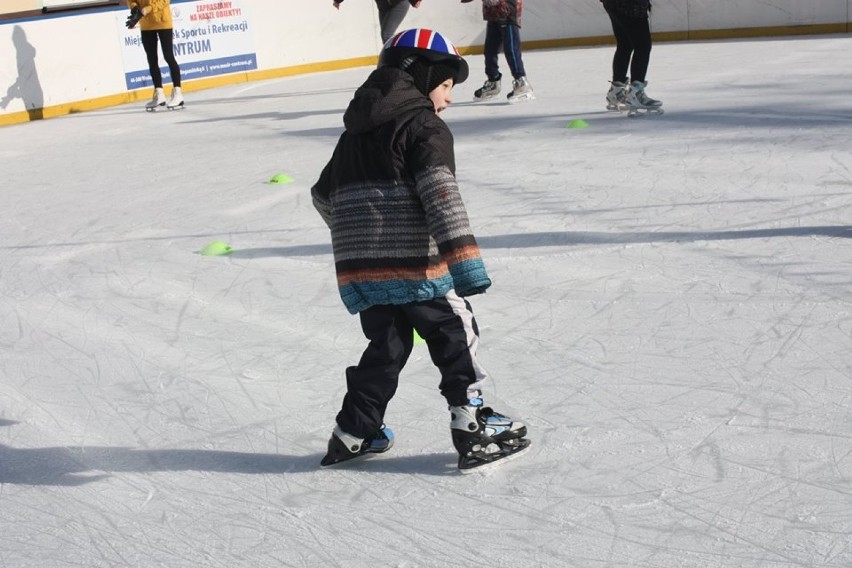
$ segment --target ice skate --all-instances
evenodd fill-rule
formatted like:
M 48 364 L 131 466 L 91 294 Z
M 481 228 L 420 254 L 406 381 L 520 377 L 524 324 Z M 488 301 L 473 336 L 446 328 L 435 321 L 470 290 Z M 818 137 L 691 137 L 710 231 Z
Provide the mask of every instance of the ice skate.
M 163 88 L 155 88 L 155 90 L 152 98 L 145 106 L 146 111 L 153 112 L 164 109 L 166 106 L 166 99 L 163 92 Z
M 451 432 L 454 445 L 459 454 L 458 469 L 466 470 L 486 465 L 510 456 L 527 448 L 530 443 L 525 437 L 527 430 L 523 423 L 496 412 L 489 407 L 485 407 L 481 397 L 471 398 L 468 405 L 450 407 L 451 419 Z
M 171 97 L 166 105 L 168 110 L 179 110 L 184 108 L 184 99 L 182 94 L 181 87 L 174 87 Z
M 474 93 L 474 101 L 481 101 L 491 99 L 495 97 L 500 93 L 501 87 L 501 76 L 499 76 L 494 80 L 486 80 L 481 88 L 477 89 Z
M 613 81 L 609 90 L 606 95 L 607 110 L 620 111 L 624 110 L 628 107 L 626 98 L 628 89 L 628 87 L 626 83 L 618 81 Z
M 534 99 L 535 97 L 531 86 L 524 75 L 523 76 L 513 81 L 513 89 L 507 96 L 507 98 L 510 103 L 514 103 Z
M 336 425 L 329 440 L 327 452 L 321 461 L 321 466 L 331 466 L 371 453 L 382 453 L 388 451 L 394 445 L 394 435 L 390 428 L 383 426 L 373 435 L 364 439 L 358 438 L 343 431 L 340 427 Z
M 628 116 L 633 117 L 642 116 L 648 114 L 663 114 L 662 103 L 661 101 L 650 98 L 645 91 L 646 82 L 636 81 L 632 81 L 626 95 L 626 100 L 628 111 Z

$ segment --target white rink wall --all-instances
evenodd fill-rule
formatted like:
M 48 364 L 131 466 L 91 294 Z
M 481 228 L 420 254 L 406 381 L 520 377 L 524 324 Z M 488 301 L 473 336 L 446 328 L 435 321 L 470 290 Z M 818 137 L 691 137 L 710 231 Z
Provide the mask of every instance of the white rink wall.
M 128 11 L 124 7 L 0 21 L 0 46 L 5 56 L 0 59 L 0 125 L 125 103 L 148 97 L 150 89 L 128 90 L 125 81 L 120 30 Z M 257 59 L 257 70 L 185 83 L 185 91 L 283 75 L 371 64 L 381 45 L 376 10 L 373 0 L 347 0 L 335 11 L 330 0 L 242 0 Z M 685 39 L 765 34 L 849 32 L 851 0 L 653 0 L 652 29 L 658 39 Z M 591 44 L 610 41 L 610 24 L 598 0 L 529 0 L 525 6 L 522 37 L 528 48 Z M 441 31 L 466 53 L 474 52 L 483 44 L 484 32 L 480 2 L 462 4 L 457 0 L 424 0 L 419 9 L 412 9 L 402 27 L 427 27 Z M 179 9 L 187 0 L 172 0 L 173 9 Z

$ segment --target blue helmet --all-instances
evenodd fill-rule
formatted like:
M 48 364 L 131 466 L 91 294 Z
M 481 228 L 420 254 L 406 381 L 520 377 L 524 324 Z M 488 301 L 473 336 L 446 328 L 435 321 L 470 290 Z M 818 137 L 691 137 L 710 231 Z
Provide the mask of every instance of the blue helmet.
M 438 63 L 447 64 L 456 69 L 454 77 L 454 84 L 459 84 L 465 81 L 470 73 L 468 65 L 451 42 L 440 33 L 424 28 L 416 28 L 400 32 L 390 39 L 385 44 L 379 56 L 378 67 L 404 67 L 416 58 L 422 58 L 433 64 Z

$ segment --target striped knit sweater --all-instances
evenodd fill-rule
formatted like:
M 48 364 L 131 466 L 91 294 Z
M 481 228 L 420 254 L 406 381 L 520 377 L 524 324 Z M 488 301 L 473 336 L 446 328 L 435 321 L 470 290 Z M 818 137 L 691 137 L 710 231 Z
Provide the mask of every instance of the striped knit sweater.
M 312 190 L 313 203 L 330 228 L 340 296 L 347 308 L 353 315 L 373 305 L 410 303 L 443 297 L 452 289 L 462 296 L 484 292 L 491 284 L 482 261 L 456 182 L 452 135 L 444 122 L 435 113 L 431 101 L 416 89 L 409 74 L 393 68 L 376 69 L 356 93 L 344 116 L 346 131 L 342 134 L 332 157 Z

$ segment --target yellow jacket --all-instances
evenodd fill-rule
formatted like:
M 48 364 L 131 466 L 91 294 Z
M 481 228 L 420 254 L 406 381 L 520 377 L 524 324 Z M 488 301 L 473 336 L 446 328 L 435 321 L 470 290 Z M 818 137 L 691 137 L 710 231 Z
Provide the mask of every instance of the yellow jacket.
M 170 5 L 170 0 L 127 0 L 128 7 L 132 9 L 134 6 L 138 6 L 144 15 L 139 24 L 143 31 L 152 30 L 170 29 L 173 27 L 172 16 Z

